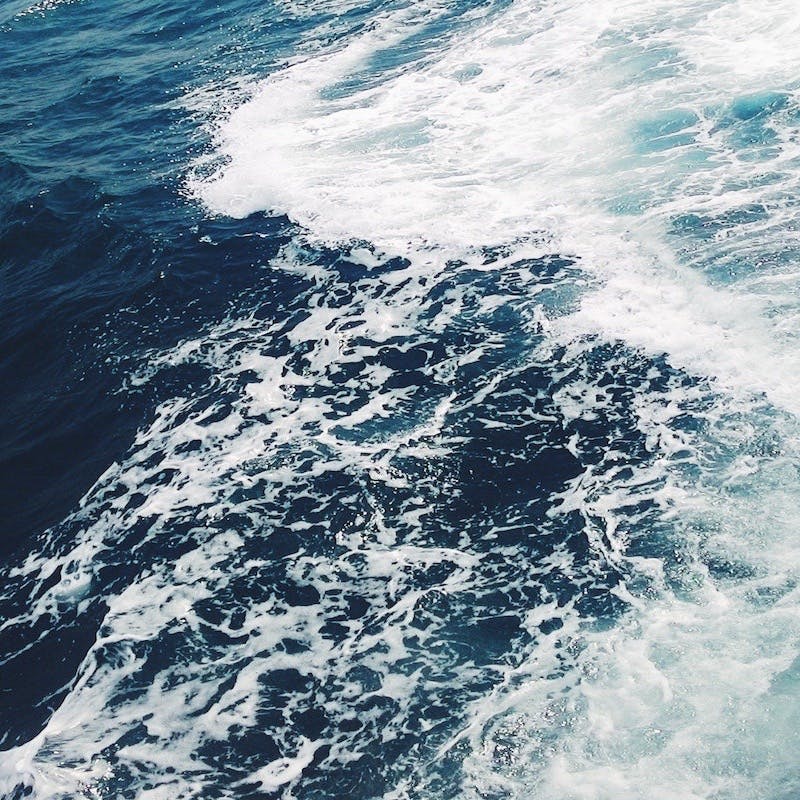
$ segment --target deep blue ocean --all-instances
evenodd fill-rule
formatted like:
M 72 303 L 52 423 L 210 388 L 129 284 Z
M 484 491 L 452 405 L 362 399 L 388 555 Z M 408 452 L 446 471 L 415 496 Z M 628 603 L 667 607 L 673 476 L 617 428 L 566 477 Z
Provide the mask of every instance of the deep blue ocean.
M 350 800 L 789 800 L 800 798 L 800 11 L 793 0 L 288 0 L 284 1 L 0 0 L 0 798 L 173 800 L 346 798 Z

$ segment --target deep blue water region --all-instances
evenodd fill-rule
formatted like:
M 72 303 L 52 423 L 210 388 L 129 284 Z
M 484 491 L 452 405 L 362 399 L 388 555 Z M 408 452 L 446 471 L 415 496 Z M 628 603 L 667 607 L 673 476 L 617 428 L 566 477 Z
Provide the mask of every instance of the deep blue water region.
M 255 68 L 265 51 L 246 51 L 241 31 L 256 32 L 270 23 L 270 10 L 256 12 L 224 4 L 202 7 L 132 2 L 123 4 L 75 3 L 41 4 L 28 12 L 26 3 L 6 3 L 0 14 L 0 266 L 0 389 L 4 414 L 0 418 L 0 503 L 4 513 L 0 552 L 5 555 L 64 516 L 103 470 L 125 450 L 143 417 L 145 398 L 118 395 L 126 360 L 141 348 L 173 342 L 220 312 L 241 287 L 252 284 L 252 272 L 265 254 L 230 252 L 221 258 L 218 250 L 199 241 L 213 230 L 195 228 L 202 216 L 179 196 L 179 180 L 194 142 L 193 127 L 177 102 L 189 88 L 225 76 L 220 64 L 239 69 L 245 60 Z M 270 36 L 269 60 L 277 57 L 298 32 L 278 27 Z M 236 237 L 237 225 L 219 223 L 223 237 Z M 252 233 L 253 224 L 238 227 Z

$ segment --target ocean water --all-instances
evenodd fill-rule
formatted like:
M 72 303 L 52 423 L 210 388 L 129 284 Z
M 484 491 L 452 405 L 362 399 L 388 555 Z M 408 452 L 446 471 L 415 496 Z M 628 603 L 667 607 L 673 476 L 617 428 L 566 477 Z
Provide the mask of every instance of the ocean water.
M 800 796 L 800 49 L 800 14 L 795 0 L 291 0 L 287 2 L 144 0 L 2 0 L 0 15 L 0 796 L 7 798 L 514 800 L 794 800 Z

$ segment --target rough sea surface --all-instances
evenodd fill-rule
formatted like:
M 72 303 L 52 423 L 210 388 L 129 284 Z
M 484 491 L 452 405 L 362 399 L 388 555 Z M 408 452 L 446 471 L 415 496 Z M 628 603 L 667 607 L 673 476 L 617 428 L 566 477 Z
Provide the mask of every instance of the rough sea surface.
M 262 800 L 797 800 L 800 790 L 800 16 L 796 0 L 288 0 L 157 0 L 2 0 L 0 18 L 0 797 L 11 799 Z

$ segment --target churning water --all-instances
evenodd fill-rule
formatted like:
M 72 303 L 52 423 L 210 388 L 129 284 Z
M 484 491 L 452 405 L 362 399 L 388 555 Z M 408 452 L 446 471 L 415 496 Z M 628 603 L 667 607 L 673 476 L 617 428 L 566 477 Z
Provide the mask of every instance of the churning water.
M 3 555 L 0 582 L 0 791 L 10 798 L 385 798 L 389 800 L 795 800 L 800 794 L 800 208 L 800 11 L 795 0 L 517 0 L 402 0 L 182 3 L 7 0 L 0 13 L 0 219 Z

